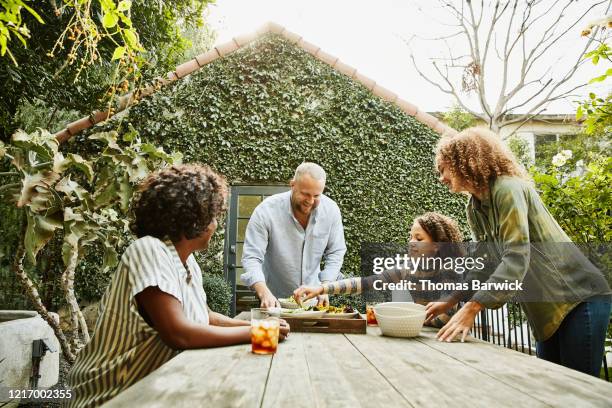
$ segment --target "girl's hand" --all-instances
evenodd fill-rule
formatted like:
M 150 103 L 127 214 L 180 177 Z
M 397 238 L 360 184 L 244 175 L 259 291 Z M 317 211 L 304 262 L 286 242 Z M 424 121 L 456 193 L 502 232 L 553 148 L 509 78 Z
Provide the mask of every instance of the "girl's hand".
M 299 305 L 304 301 L 315 297 L 323 294 L 323 286 L 314 287 L 302 286 L 298 288 L 293 292 L 293 297 Z

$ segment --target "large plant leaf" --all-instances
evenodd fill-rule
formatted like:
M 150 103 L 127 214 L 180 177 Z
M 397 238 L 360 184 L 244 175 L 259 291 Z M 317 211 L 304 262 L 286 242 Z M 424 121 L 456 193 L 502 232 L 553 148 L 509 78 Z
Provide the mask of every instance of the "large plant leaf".
M 64 210 L 64 240 L 62 246 L 62 260 L 67 267 L 75 255 L 78 258 L 81 252 L 81 247 L 96 239 L 95 231 L 99 228 L 95 223 L 89 222 L 79 209 L 74 209 L 69 207 Z
M 120 207 L 123 212 L 126 213 L 129 207 L 130 200 L 133 194 L 133 189 L 127 177 L 124 176 L 120 179 L 119 184 L 119 190 L 118 192 L 120 200 Z
M 59 147 L 59 143 L 55 137 L 46 130 L 40 129 L 30 134 L 29 134 L 22 130 L 17 130 L 12 137 L 12 144 L 26 151 L 32 151 L 36 153 L 41 161 L 45 162 L 53 160 L 53 158 Z
M 76 182 L 71 179 L 70 174 L 60 180 L 55 186 L 55 190 L 64 194 L 68 197 L 70 201 L 73 201 L 73 198 L 76 198 L 81 201 L 85 200 L 89 195 L 87 191 Z
M 32 174 L 27 174 L 23 179 L 21 192 L 17 204 L 18 207 L 22 207 L 30 203 L 36 194 L 47 194 L 48 190 L 60 179 L 60 175 L 52 171 L 46 170 L 42 170 Z
M 108 148 L 117 152 L 118 153 L 122 153 L 123 151 L 117 143 L 117 132 L 113 131 L 109 132 L 102 132 L 94 134 L 88 137 L 91 140 L 98 140 L 104 142 Z
M 24 239 L 24 243 L 28 259 L 33 263 L 35 263 L 37 254 L 47 243 L 53 236 L 56 229 L 62 228 L 62 224 L 61 213 L 57 213 L 50 216 L 46 216 L 32 213 L 28 211 L 26 214 L 27 216 L 27 227 Z
M 53 170 L 58 173 L 62 173 L 70 168 L 75 168 L 83 172 L 89 181 L 93 181 L 94 174 L 93 169 L 91 163 L 86 160 L 81 156 L 77 154 L 69 153 L 65 158 L 61 152 L 57 152 L 54 158 Z

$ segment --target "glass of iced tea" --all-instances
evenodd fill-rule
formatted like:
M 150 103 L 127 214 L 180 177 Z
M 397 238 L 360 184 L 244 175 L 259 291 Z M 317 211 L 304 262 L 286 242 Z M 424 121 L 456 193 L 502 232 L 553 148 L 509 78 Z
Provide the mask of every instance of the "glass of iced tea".
M 366 316 L 367 324 L 373 326 L 377 325 L 377 322 L 374 311 L 374 307 L 376 306 L 376 303 L 372 302 L 368 302 L 367 304 L 366 302 Z
M 251 311 L 251 336 L 252 352 L 256 354 L 268 354 L 275 353 L 278 345 L 280 328 L 280 309 L 276 308 L 253 308 Z

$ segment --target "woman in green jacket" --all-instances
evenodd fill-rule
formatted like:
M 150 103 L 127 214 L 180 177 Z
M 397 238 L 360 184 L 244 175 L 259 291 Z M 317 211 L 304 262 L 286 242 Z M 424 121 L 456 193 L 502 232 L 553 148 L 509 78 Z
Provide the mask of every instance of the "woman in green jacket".
M 611 291 L 608 283 L 601 273 L 586 259 L 547 210 L 521 166 L 495 133 L 483 128 L 469 128 L 454 136 L 442 137 L 436 149 L 436 165 L 442 182 L 454 193 L 467 192 L 470 196 L 466 214 L 474 241 L 485 242 L 491 257 L 499 261 L 493 271 L 483 278 L 488 283 L 501 283 L 507 281 L 524 282 L 523 292 L 478 290 L 438 333 L 439 340 L 449 341 L 461 334 L 463 339 L 472 327 L 477 313 L 485 307 L 497 308 L 516 296 L 528 318 L 535 338 L 538 357 L 599 377 L 603 353 L 605 336 L 610 317 Z M 427 306 L 428 317 L 435 316 L 454 306 L 454 302 L 434 302 Z

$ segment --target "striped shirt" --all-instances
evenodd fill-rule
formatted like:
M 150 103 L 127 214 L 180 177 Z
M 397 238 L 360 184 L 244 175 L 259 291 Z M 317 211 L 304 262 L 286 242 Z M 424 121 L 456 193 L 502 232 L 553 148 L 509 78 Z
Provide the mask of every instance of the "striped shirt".
M 208 325 L 209 320 L 205 293 L 203 289 L 201 271 L 192 254 L 187 260 L 187 269 L 182 263 L 172 242 L 164 242 L 149 236 L 134 241 L 126 250 L 101 302 L 94 334 L 90 341 L 78 354 L 68 378 L 69 386 L 73 389 L 74 397 L 68 405 L 72 407 L 92 407 L 100 405 L 132 385 L 175 356 L 178 352 L 167 346 L 156 331 L 148 325 L 139 313 L 135 296 L 148 287 L 156 287 L 180 301 L 186 317 L 192 321 Z

